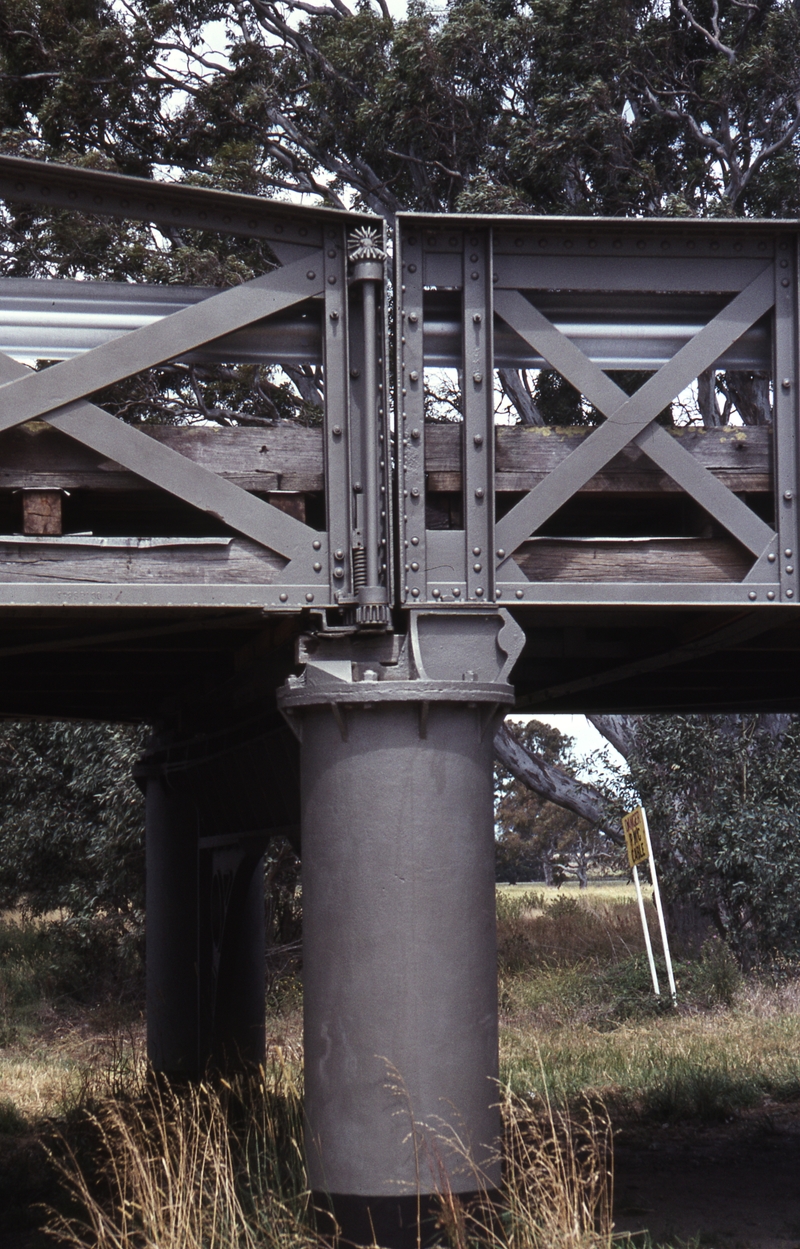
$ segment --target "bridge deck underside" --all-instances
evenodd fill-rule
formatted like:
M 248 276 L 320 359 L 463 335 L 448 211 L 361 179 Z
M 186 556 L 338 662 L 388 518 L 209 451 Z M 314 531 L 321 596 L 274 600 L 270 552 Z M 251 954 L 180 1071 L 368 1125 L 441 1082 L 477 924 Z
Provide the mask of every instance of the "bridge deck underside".
M 0 624 L 0 716 L 50 716 L 152 722 L 180 714 L 195 723 L 236 720 L 260 713 L 294 666 L 294 638 L 314 622 L 304 617 L 265 617 L 259 612 L 243 611 L 63 610 L 5 609 Z M 656 609 L 597 609 L 588 624 L 586 610 L 559 608 L 515 611 L 526 630 L 527 644 L 514 672 L 519 708 L 527 713 L 609 711 L 789 710 L 800 705 L 800 620 L 780 607 L 747 612 Z

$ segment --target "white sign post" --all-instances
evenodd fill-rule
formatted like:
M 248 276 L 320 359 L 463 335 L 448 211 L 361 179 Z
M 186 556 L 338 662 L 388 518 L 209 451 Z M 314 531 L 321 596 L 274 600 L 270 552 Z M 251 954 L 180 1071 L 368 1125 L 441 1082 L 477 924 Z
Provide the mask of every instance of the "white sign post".
M 622 821 L 629 864 L 632 871 L 655 995 L 660 996 L 660 989 L 645 912 L 638 870 L 639 863 L 648 862 L 651 876 L 672 1002 L 676 1004 L 677 999 L 675 983 L 665 924 L 662 901 L 658 884 L 646 813 L 642 807 L 637 807 L 634 811 L 627 813 Z

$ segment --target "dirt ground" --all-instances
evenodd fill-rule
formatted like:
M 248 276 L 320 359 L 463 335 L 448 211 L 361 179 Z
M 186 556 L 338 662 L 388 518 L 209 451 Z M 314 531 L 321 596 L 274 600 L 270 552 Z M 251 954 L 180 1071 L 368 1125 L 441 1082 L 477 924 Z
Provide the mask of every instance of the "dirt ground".
M 649 1230 L 655 1244 L 696 1237 L 706 1249 L 800 1249 L 800 1103 L 780 1104 L 767 1101 L 758 1108 L 738 1115 L 734 1120 L 714 1126 L 648 1125 L 621 1126 L 615 1142 L 615 1225 L 617 1231 Z

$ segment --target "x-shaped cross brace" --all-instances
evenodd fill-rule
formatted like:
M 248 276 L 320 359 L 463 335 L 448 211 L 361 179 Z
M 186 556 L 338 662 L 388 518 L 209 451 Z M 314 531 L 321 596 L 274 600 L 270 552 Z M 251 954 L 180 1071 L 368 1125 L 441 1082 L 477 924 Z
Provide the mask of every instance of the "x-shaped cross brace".
M 86 400 L 84 396 L 187 353 L 216 338 L 271 315 L 323 291 L 322 266 L 313 253 L 264 276 L 242 284 L 36 374 L 5 354 L 0 357 L 0 432 L 37 417 L 169 493 L 223 521 L 237 531 L 289 560 L 307 561 L 312 558 L 311 542 L 325 536 L 236 485 L 150 438 Z
M 608 419 L 496 524 L 496 545 L 506 558 L 631 441 L 758 558 L 774 537 L 774 531 L 706 469 L 662 427 L 653 422 L 658 413 L 744 334 L 774 304 L 774 276 L 771 264 L 630 397 L 563 334 L 518 291 L 502 290 L 495 291 L 494 311 L 598 409 Z

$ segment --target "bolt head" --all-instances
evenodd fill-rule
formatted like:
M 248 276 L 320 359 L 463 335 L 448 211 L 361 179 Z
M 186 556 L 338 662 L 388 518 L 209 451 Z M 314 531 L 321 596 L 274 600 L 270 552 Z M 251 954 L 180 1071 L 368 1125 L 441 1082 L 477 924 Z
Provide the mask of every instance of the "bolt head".
M 410 313 L 408 317 L 408 321 L 412 324 L 417 324 L 419 318 L 417 313 Z

